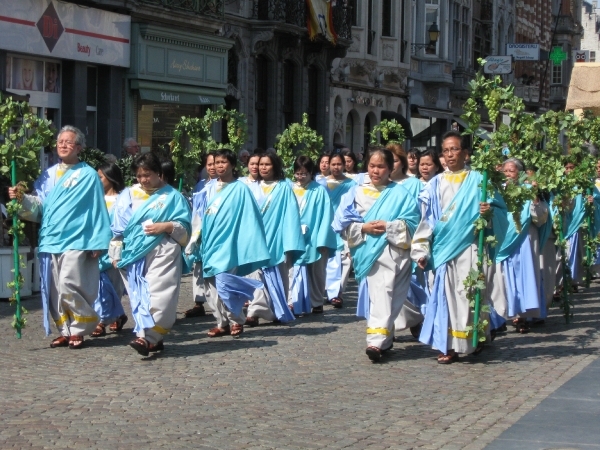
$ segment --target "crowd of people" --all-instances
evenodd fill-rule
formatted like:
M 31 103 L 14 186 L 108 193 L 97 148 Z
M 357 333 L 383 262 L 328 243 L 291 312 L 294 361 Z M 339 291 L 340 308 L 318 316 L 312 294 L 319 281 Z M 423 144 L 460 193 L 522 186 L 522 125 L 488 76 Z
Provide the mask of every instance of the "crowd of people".
M 268 323 L 287 323 L 302 315 L 323 313 L 324 302 L 342 309 L 346 286 L 352 270 L 358 286 L 357 315 L 366 319 L 366 355 L 377 363 L 392 346 L 397 333 L 407 329 L 416 339 L 438 351 L 437 363 L 450 364 L 463 355 L 479 353 L 497 334 L 507 330 L 507 320 L 521 334 L 542 323 L 562 281 L 561 259 L 552 225 L 556 213 L 550 196 L 541 195 L 524 205 L 519 228 L 507 210 L 501 192 L 493 192 L 485 202 L 480 201 L 482 175 L 468 167 L 469 156 L 460 134 L 452 131 L 443 135 L 440 154 L 434 149 L 405 152 L 399 143 L 370 147 L 360 169 L 356 156 L 349 149 L 321 155 L 317 162 L 303 155 L 295 159 L 292 180 L 286 179 L 284 163 L 274 150 L 240 154 L 249 175 L 240 177 L 238 155 L 225 148 L 206 154 L 201 177 L 189 199 L 172 187 L 173 167 L 152 153 L 140 153 L 137 142 L 126 142 L 137 184 L 126 188 L 118 165 L 110 161 L 95 170 L 78 159 L 86 139 L 79 129 L 65 125 L 57 136 L 57 152 L 61 162 L 42 173 L 29 194 L 10 187 L 8 196 L 21 202 L 21 218 L 40 222 L 39 249 L 45 330 L 50 335 L 50 317 L 60 333 L 50 347 L 83 348 L 85 335 L 100 339 L 108 330 L 119 333 L 128 319 L 122 304 L 123 294 L 128 293 L 136 337 L 128 344 L 142 356 L 164 350 L 164 338 L 175 323 L 182 274 L 192 272 L 194 306 L 185 312 L 186 317 L 205 316 L 207 302 L 217 324 L 207 332 L 209 337 L 240 336 L 246 328 Z M 475 223 L 480 216 L 487 220 L 487 233 L 495 235 L 498 244 L 488 249 L 484 270 L 486 288 L 482 290 L 482 343 L 474 346 L 472 338 L 474 316 L 464 279 L 477 266 L 478 256 Z M 567 260 L 574 285 L 582 282 L 582 230 L 585 199 L 579 194 L 566 207 Z M 501 167 L 507 183 L 531 183 L 520 161 L 509 157 Z

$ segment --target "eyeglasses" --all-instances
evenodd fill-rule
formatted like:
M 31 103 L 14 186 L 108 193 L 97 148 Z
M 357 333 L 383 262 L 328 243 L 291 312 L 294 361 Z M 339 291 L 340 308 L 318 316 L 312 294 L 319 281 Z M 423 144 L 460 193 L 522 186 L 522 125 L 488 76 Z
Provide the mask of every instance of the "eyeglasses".
M 59 140 L 58 142 L 57 140 L 57 145 L 60 146 L 72 146 L 77 145 L 77 143 L 72 141 L 64 140 Z
M 443 155 L 447 155 L 451 153 L 454 154 L 456 154 L 462 150 L 462 148 L 452 147 L 450 148 L 446 148 L 442 149 L 442 153 Z
M 297 178 L 304 178 L 310 175 L 307 173 L 294 173 L 294 176 Z

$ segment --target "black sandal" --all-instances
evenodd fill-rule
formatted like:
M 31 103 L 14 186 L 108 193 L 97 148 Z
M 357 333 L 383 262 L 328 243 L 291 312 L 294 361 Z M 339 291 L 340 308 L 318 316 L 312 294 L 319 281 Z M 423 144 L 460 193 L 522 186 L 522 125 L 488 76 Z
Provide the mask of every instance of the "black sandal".
M 343 299 L 339 297 L 335 297 L 331 299 L 330 303 L 334 308 L 338 308 L 338 309 L 343 307 Z
M 129 343 L 130 346 L 137 351 L 140 355 L 144 356 L 148 356 L 149 354 L 149 344 L 147 340 L 141 337 L 138 337 Z

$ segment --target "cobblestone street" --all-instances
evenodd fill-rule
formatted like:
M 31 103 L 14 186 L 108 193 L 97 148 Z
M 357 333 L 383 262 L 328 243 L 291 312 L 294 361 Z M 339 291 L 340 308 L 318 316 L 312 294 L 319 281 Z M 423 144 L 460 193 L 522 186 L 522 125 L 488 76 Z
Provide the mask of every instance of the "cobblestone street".
M 210 339 L 205 334 L 214 324 L 212 316 L 184 320 L 180 318 L 165 342 L 165 351 L 144 359 L 126 344 L 133 338 L 131 317 L 123 332 L 96 339 L 86 338 L 87 347 L 79 351 L 49 348 L 50 339 L 43 336 L 40 300 L 36 297 L 23 301 L 30 312 L 22 340 L 17 340 L 10 325 L 13 310 L 6 301 L 0 304 L 0 326 L 6 336 L 0 354 L 0 448 L 217 448 L 221 449 L 306 448 L 406 449 L 410 448 L 481 449 L 598 357 L 599 283 L 586 292 L 576 295 L 573 323 L 566 325 L 559 309 L 553 308 L 545 326 L 533 329 L 528 335 L 518 335 L 511 327 L 477 357 L 466 357 L 447 367 L 436 364 L 436 353 L 415 341 L 406 331 L 382 364 L 372 364 L 365 355 L 365 323 L 354 317 L 356 288 L 353 284 L 344 309 L 337 311 L 326 305 L 324 314 L 304 317 L 287 326 L 262 326 L 246 330 L 240 339 L 226 338 Z M 178 311 L 192 307 L 190 278 L 184 278 Z

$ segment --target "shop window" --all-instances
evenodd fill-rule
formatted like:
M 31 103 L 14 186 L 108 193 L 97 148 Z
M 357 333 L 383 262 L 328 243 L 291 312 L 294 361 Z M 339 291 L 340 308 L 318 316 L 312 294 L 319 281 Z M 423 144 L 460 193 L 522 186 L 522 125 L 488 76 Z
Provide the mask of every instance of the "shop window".
M 267 146 L 268 118 L 268 92 L 269 88 L 268 65 L 268 60 L 262 56 L 256 58 L 255 102 L 256 120 L 256 145 L 266 150 Z
M 197 118 L 204 116 L 208 108 L 206 105 L 194 105 L 176 104 L 165 102 L 157 102 L 142 100 L 138 96 L 137 105 L 137 139 L 141 146 L 143 151 L 151 151 L 161 155 L 169 154 L 169 144 L 172 140 L 175 127 L 179 122 L 182 116 Z

